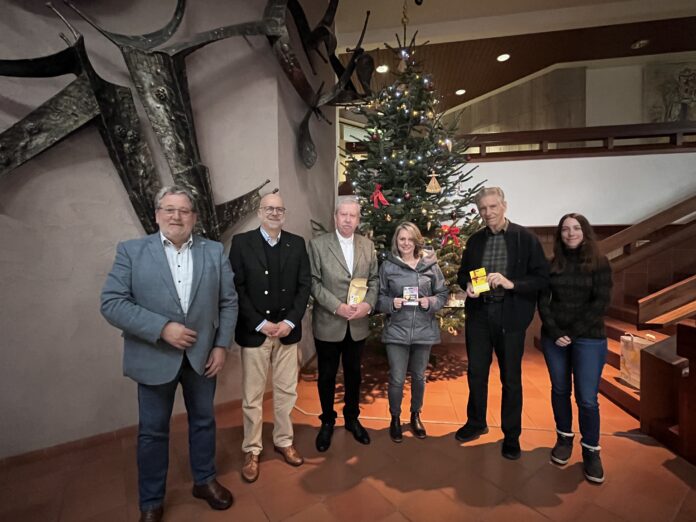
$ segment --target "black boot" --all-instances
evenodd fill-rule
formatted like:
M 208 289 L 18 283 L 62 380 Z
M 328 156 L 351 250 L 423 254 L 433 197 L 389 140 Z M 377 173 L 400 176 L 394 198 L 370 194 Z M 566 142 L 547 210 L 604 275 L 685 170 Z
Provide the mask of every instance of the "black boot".
M 390 425 L 389 430 L 390 437 L 393 442 L 399 443 L 403 441 L 403 438 L 401 424 L 399 416 L 392 416 Z
M 557 435 L 557 442 L 551 452 L 550 458 L 553 463 L 560 465 L 565 465 L 569 460 L 572 453 L 574 435 L 565 435 L 559 432 Z
M 604 483 L 605 477 L 601 460 L 599 447 L 595 448 L 591 448 L 584 446 L 582 447 L 583 465 L 583 470 L 585 478 L 589 481 L 596 484 Z
M 419 412 L 411 412 L 410 424 L 412 432 L 416 438 L 422 439 L 426 438 L 426 431 L 424 426 L 420 419 Z

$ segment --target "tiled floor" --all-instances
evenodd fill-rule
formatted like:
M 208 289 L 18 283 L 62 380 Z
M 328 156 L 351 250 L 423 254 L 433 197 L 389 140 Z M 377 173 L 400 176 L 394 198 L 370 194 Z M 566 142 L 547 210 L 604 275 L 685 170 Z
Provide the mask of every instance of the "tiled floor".
M 216 513 L 190 495 L 186 426 L 176 425 L 173 431 L 165 521 L 361 521 L 506 521 L 567 520 L 652 522 L 696 520 L 696 468 L 637 431 L 638 423 L 602 397 L 602 454 L 608 479 L 601 487 L 583 481 L 577 446 L 571 462 L 563 469 L 550 464 L 547 457 L 555 438 L 548 395 L 549 383 L 542 356 L 533 348 L 526 351 L 524 369 L 524 410 L 521 460 L 513 462 L 501 458 L 499 421 L 500 389 L 497 368 L 492 368 L 489 407 L 490 433 L 471 444 L 459 445 L 452 433 L 464 422 L 467 393 L 464 359 L 456 352 L 438 352 L 428 386 L 422 415 L 430 437 L 418 441 L 406 430 L 403 444 L 393 444 L 387 434 L 386 362 L 378 352 L 367 356 L 362 417 L 364 425 L 371 430 L 372 445 L 360 446 L 343 428 L 337 428 L 330 451 L 321 455 L 314 448 L 319 409 L 315 383 L 301 381 L 295 418 L 297 446 L 307 460 L 301 468 L 288 467 L 273 450 L 270 438 L 272 405 L 266 404 L 265 446 L 259 481 L 249 485 L 240 480 L 241 411 L 229 411 L 219 416 L 218 457 L 219 480 L 233 491 L 236 504 L 228 511 Z M 0 521 L 36 522 L 111 521 L 134 521 L 138 518 L 134 437 L 126 438 L 29 464 L 0 469 Z

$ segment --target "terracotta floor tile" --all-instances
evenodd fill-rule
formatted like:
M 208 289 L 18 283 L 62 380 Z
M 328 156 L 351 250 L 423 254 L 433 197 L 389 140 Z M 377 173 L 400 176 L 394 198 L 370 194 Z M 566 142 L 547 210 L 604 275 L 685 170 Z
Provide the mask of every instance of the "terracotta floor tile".
M 46 501 L 27 503 L 24 505 L 17 505 L 12 508 L 0 510 L 0 521 L 5 522 L 13 522 L 17 521 L 26 522 L 58 522 L 61 508 L 61 498 L 54 498 Z
M 548 521 L 549 519 L 537 511 L 510 498 L 487 511 L 480 519 L 483 522 L 507 522 L 511 521 L 538 522 Z
M 325 504 L 321 503 L 317 503 L 284 520 L 284 522 L 338 522 L 340 519 L 333 515 Z
M 350 522 L 368 520 L 380 520 L 386 517 L 395 511 L 395 507 L 371 485 L 367 482 L 360 482 L 359 484 L 338 494 L 330 496 L 326 501 L 326 505 L 330 513 L 338 519 L 346 522 Z
M 126 505 L 125 482 L 123 476 L 110 481 L 93 484 L 68 484 L 66 487 L 64 500 L 60 518 L 60 522 L 74 522 L 84 520 Z
M 477 514 L 476 510 L 470 510 L 466 505 L 454 501 L 442 492 L 435 490 L 429 490 L 427 491 L 419 491 L 409 495 L 399 507 L 399 511 L 411 522 L 430 522 L 434 521 L 441 522 L 459 522 L 465 520 L 473 520 Z
M 306 488 L 302 482 L 286 481 L 280 486 L 277 482 L 270 485 L 261 487 L 254 489 L 254 496 L 270 521 L 273 522 L 280 521 L 298 513 L 321 500 L 319 495 L 311 492 Z
M 590 503 L 586 505 L 584 509 L 579 510 L 576 517 L 571 520 L 579 521 L 593 522 L 630 522 L 630 520 L 626 519 L 599 506 Z

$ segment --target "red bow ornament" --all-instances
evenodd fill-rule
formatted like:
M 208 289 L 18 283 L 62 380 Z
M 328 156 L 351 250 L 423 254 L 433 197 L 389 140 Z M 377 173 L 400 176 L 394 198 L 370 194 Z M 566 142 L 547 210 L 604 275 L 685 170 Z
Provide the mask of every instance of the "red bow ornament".
M 443 233 L 444 233 L 441 246 L 443 246 L 447 243 L 449 239 L 452 239 L 455 245 L 458 247 L 460 246 L 460 242 L 458 236 L 460 232 L 459 227 L 454 226 L 450 227 L 449 225 L 443 225 L 441 228 Z
M 376 184 L 375 189 L 370 198 L 373 203 L 374 208 L 379 208 L 380 202 L 384 206 L 389 206 L 389 203 L 382 192 L 382 184 Z

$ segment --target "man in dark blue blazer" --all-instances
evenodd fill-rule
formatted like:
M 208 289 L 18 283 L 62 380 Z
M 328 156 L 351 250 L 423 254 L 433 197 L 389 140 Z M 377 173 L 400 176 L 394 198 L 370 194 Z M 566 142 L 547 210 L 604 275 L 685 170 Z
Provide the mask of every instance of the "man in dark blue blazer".
M 297 396 L 296 389 L 298 373 L 298 343 L 302 336 L 302 321 L 310 294 L 311 280 L 309 261 L 303 238 L 283 230 L 286 210 L 279 194 L 274 193 L 263 196 L 257 213 L 261 227 L 233 237 L 230 253 L 230 260 L 235 275 L 234 279 L 239 298 L 239 318 L 236 329 L 236 341 L 241 347 L 242 371 L 242 394 L 244 421 L 244 439 L 241 447 L 245 455 L 241 476 L 248 482 L 254 482 L 259 476 L 259 461 L 262 450 L 262 407 L 268 371 L 272 366 L 274 413 L 273 441 L 275 450 L 281 454 L 287 463 L 297 467 L 303 463 L 303 459 L 293 444 L 293 428 L 291 415 Z
M 237 297 L 233 282 L 233 275 L 220 243 L 192 234 L 197 217 L 192 194 L 182 186 L 164 187 L 155 197 L 156 218 L 160 231 L 149 236 L 120 243 L 117 247 L 115 262 L 101 293 L 101 312 L 109 323 L 122 330 L 124 339 L 124 374 L 138 383 L 139 416 L 138 448 L 139 498 L 142 522 L 156 522 L 162 519 L 168 463 L 169 426 L 177 385 L 181 383 L 189 421 L 190 464 L 194 481 L 193 496 L 206 500 L 213 509 L 228 509 L 233 501 L 231 493 L 217 482 L 215 464 L 215 424 L 213 404 L 217 375 L 224 365 L 237 319 Z

